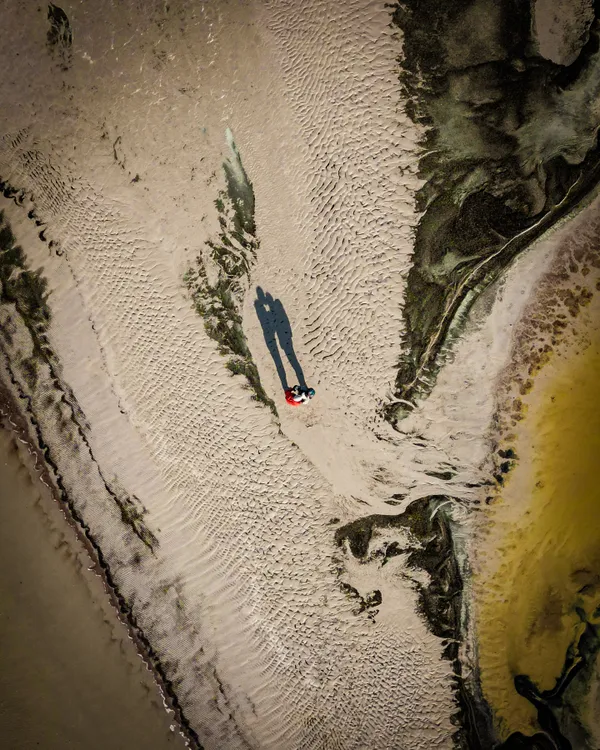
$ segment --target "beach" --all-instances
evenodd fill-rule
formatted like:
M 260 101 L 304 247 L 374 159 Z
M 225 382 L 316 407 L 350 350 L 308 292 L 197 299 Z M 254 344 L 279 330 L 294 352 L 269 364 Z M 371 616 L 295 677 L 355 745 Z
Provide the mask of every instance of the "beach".
M 557 261 L 570 267 L 565 248 L 591 214 L 596 164 L 592 144 L 585 179 L 576 176 L 588 153 L 568 151 L 570 144 L 595 140 L 595 120 L 585 107 L 596 78 L 572 69 L 578 117 L 570 122 L 564 86 L 551 102 L 527 66 L 558 76 L 547 58 L 515 59 L 533 33 L 524 14 L 515 30 L 508 10 L 481 2 L 468 14 L 446 5 L 434 36 L 421 32 L 429 20 L 425 3 L 416 15 L 370 0 L 265 0 L 246 2 L 102 0 L 39 9 L 32 1 L 8 7 L 0 95 L 7 102 L 0 129 L 0 377 L 21 420 L 18 434 L 37 454 L 45 482 L 98 558 L 115 599 L 158 677 L 178 725 L 205 750 L 422 750 L 453 748 L 471 712 L 489 710 L 471 689 L 481 677 L 491 706 L 505 705 L 488 680 L 495 636 L 485 636 L 494 608 L 472 584 L 473 570 L 487 582 L 502 551 L 502 533 L 493 531 L 505 464 L 498 451 L 530 439 L 523 400 L 545 360 L 543 344 L 526 337 L 547 316 L 543 291 L 560 286 L 564 310 L 592 309 L 594 270 L 553 278 Z M 535 18 L 544 54 L 557 60 L 582 43 L 583 15 L 575 40 L 544 31 L 542 9 Z M 316 389 L 311 403 L 291 410 L 283 391 L 296 383 Z M 507 496 L 502 499 L 519 526 L 523 502 Z M 546 150 L 545 112 L 553 107 L 556 125 Z M 503 665 L 501 692 L 510 689 L 510 669 Z M 524 603 L 522 629 L 537 602 Z M 545 151 L 569 156 L 564 168 Z M 513 725 L 532 728 L 530 713 Z

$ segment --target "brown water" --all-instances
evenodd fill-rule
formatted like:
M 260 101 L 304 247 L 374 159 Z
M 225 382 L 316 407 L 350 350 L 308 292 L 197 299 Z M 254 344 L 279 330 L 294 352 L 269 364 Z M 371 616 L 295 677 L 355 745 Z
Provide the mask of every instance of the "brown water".
M 600 607 L 600 586 L 597 579 L 600 566 L 600 528 L 598 520 L 600 493 L 597 470 L 600 453 L 600 331 L 594 331 L 586 348 L 574 344 L 567 357 L 553 360 L 552 376 L 547 371 L 544 383 L 535 386 L 522 427 L 524 436 L 514 444 L 521 459 L 508 478 L 496 516 L 500 521 L 505 510 L 522 508 L 521 515 L 508 525 L 500 543 L 502 562 L 497 571 L 485 571 L 477 587 L 480 603 L 479 639 L 482 686 L 486 698 L 495 711 L 502 738 L 514 731 L 532 733 L 538 730 L 536 709 L 514 689 L 514 675 L 526 674 L 541 691 L 554 688 L 564 666 L 569 648 L 578 641 L 587 621 L 597 624 Z
M 186 746 L 178 731 L 171 731 L 172 716 L 165 711 L 159 690 L 111 605 L 101 579 L 89 568 L 92 563 L 83 546 L 47 489 L 24 463 L 25 453 L 18 448 L 12 435 L 0 427 L 0 746 L 6 750 L 126 750 L 177 750 Z

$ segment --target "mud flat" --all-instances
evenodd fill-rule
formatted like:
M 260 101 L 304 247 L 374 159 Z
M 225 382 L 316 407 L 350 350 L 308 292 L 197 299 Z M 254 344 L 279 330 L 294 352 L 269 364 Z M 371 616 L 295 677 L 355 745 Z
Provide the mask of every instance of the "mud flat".
M 545 3 L 535 3 L 535 24 L 532 20 L 533 6 L 480 0 L 470 3 L 451 2 L 444 4 L 399 2 L 393 19 L 404 34 L 401 80 L 411 118 L 426 129 L 419 174 L 427 180 L 417 195 L 417 205 L 423 213 L 418 226 L 404 300 L 405 343 L 396 383 L 397 403 L 387 410 L 391 417 L 402 418 L 419 399 L 428 395 L 450 348 L 478 296 L 504 272 L 527 247 L 595 190 L 600 176 L 600 155 L 597 145 L 597 114 L 587 102 L 596 100 L 600 58 L 598 54 L 598 24 L 591 2 L 556 3 L 551 14 Z M 433 15 L 436 20 L 432 34 L 423 33 Z
M 159 687 L 137 651 L 126 628 L 117 615 L 94 564 L 75 531 L 32 465 L 32 459 L 25 445 L 9 432 L 3 420 L 0 430 L 0 574 L 0 637 L 3 655 L 0 676 L 0 734 L 6 747 L 54 749 L 87 747 L 93 749 L 142 747 L 154 750 L 185 748 L 186 744 L 173 720 L 173 712 L 167 713 Z

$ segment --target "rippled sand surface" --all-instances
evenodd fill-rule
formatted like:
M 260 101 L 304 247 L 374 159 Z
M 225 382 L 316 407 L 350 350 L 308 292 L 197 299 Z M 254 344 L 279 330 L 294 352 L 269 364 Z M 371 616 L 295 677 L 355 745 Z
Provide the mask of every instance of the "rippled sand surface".
M 0 149 L 2 274 L 0 375 L 29 424 L 30 439 L 46 457 L 49 481 L 95 542 L 129 611 L 156 654 L 189 727 L 207 750 L 425 750 L 453 747 L 466 693 L 456 675 L 477 674 L 464 652 L 471 529 L 490 481 L 489 428 L 496 406 L 496 380 L 512 355 L 513 330 L 557 248 L 545 239 L 506 268 L 473 305 L 438 375 L 426 384 L 428 395 L 395 430 L 383 408 L 392 401 L 403 343 L 403 301 L 420 217 L 416 196 L 424 184 L 419 160 L 427 158 L 424 127 L 408 116 L 406 96 L 399 81 L 404 35 L 386 4 L 369 0 L 269 0 L 206 2 L 191 0 L 101 0 L 41 9 L 34 1 L 7 5 L 0 98 L 11 104 L 1 112 Z M 289 409 L 256 307 L 258 287 L 280 303 L 293 333 L 295 355 L 317 396 L 306 409 Z M 482 41 L 474 34 L 467 67 L 477 59 L 500 33 L 484 2 L 472 17 L 486 20 Z M 437 270 L 451 280 L 457 257 L 443 257 Z M 482 173 L 466 168 L 464 184 L 475 185 Z M 519 120 L 499 114 L 511 132 Z M 462 41 L 462 16 L 451 37 Z M 490 250 L 484 241 L 473 258 Z
M 375 392 L 394 380 L 394 341 L 400 314 L 393 295 L 410 247 L 401 245 L 413 222 L 412 191 L 417 181 L 410 166 L 396 195 L 398 157 L 389 155 L 395 138 L 406 155 L 417 139 L 407 128 L 400 134 L 396 104 L 388 93 L 395 84 L 398 49 L 383 5 L 356 1 L 344 6 L 331 2 L 251 5 L 187 3 L 113 6 L 110 2 L 73 9 L 72 65 L 67 72 L 48 62 L 46 19 L 26 5 L 14 10 L 15 52 L 28 53 L 29 68 L 14 70 L 1 86 L 20 105 L 7 116 L 0 153 L 0 173 L 32 196 L 25 211 L 7 200 L 3 208 L 34 269 L 42 265 L 51 289 L 50 345 L 60 359 L 60 373 L 41 364 L 38 383 L 49 383 L 50 403 L 38 386 L 33 403 L 68 492 L 94 531 L 119 586 L 175 684 L 184 712 L 207 748 L 342 748 L 370 746 L 376 736 L 379 748 L 449 747 L 453 707 L 450 664 L 440 659 L 441 646 L 415 608 L 413 586 L 389 566 L 381 582 L 359 582 L 361 595 L 383 587 L 384 599 L 377 622 L 355 614 L 334 573 L 334 518 L 346 519 L 362 500 L 381 508 L 403 480 L 393 448 L 373 435 Z M 281 431 L 268 409 L 252 401 L 242 377 L 232 377 L 185 293 L 182 275 L 217 225 L 213 204 L 221 188 L 226 126 L 230 128 L 255 188 L 261 254 L 254 280 L 284 299 L 308 378 L 318 388 L 320 401 Z M 125 492 L 158 542 L 151 554 L 123 523 L 115 500 Z M 282 402 L 267 354 L 254 344 L 261 337 L 249 293 L 248 336 L 270 395 Z M 31 209 L 47 227 L 44 245 L 26 214 Z M 12 362 L 18 362 L 27 334 L 13 336 Z M 72 400 L 58 380 L 72 388 L 80 411 L 68 412 Z M 379 419 L 381 429 L 393 440 L 393 430 Z M 356 49 L 356 66 L 344 61 Z M 11 374 L 26 388 L 18 367 Z

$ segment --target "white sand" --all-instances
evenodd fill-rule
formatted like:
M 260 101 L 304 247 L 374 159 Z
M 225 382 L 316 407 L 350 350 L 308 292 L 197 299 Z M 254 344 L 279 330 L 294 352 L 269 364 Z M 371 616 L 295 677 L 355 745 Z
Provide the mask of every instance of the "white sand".
M 52 288 L 52 344 L 63 362 L 63 372 L 91 426 L 88 438 L 105 477 L 114 477 L 148 508 L 148 523 L 161 540 L 157 554 L 134 566 L 130 556 L 135 546 L 93 472 L 55 437 L 54 451 L 68 486 L 98 537 L 124 593 L 135 600 L 140 623 L 176 678 L 183 709 L 208 748 L 320 748 L 449 747 L 451 700 L 448 663 L 439 661 L 440 645 L 414 610 L 414 594 L 390 565 L 381 620 L 375 624 L 353 615 L 332 571 L 333 529 L 327 521 L 356 511 L 351 497 L 338 497 L 321 474 L 275 425 L 268 410 L 252 402 L 241 378 L 231 378 L 183 292 L 181 277 L 187 263 L 216 225 L 212 203 L 218 191 L 225 126 L 232 129 L 257 193 L 259 232 L 264 250 L 257 282 L 276 251 L 277 228 L 264 218 L 270 204 L 280 213 L 280 232 L 295 228 L 281 195 L 271 197 L 263 186 L 275 175 L 297 201 L 296 226 L 314 214 L 302 184 L 311 168 L 307 161 L 298 191 L 274 151 L 274 142 L 298 164 L 310 153 L 315 165 L 325 157 L 314 144 L 295 141 L 303 125 L 283 94 L 261 76 L 267 70 L 274 85 L 281 76 L 275 61 L 280 37 L 266 33 L 262 20 L 236 4 L 196 9 L 197 22 L 178 20 L 176 4 L 167 19 L 135 10 L 116 13 L 107 2 L 95 8 L 63 5 L 72 22 L 75 44 L 73 71 L 51 78 L 45 47 L 45 20 L 29 8 L 14 10 L 13 49 L 29 61 L 3 78 L 3 94 L 15 103 L 3 131 L 29 130 L 15 146 L 11 136 L 0 148 L 0 170 L 4 177 L 34 193 L 36 209 L 66 254 L 55 258 L 21 226 L 26 212 L 9 203 L 7 212 L 35 267 L 42 263 Z M 377 341 L 377 317 L 354 312 L 354 288 L 365 285 L 364 300 L 379 286 L 357 271 L 360 245 L 354 246 L 332 322 L 324 325 L 320 358 L 298 347 L 310 379 L 325 357 L 331 333 L 346 314 L 357 327 L 344 330 L 353 361 L 346 362 L 343 349 L 317 384 L 321 401 L 335 414 L 341 410 L 336 388 L 351 383 L 361 430 L 377 390 L 393 378 L 390 336 L 398 337 L 399 309 Z M 379 50 L 371 81 L 365 61 L 357 67 L 358 94 L 375 96 L 377 107 L 354 133 L 368 145 L 379 131 L 389 152 L 393 146 L 395 107 L 393 96 L 379 100 L 376 82 L 391 90 L 397 49 L 389 39 Z M 388 36 L 386 12 L 357 2 L 342 14 L 356 25 L 358 35 Z M 333 251 L 324 279 L 309 283 L 303 293 L 318 311 L 319 298 L 330 297 L 345 264 Z M 392 262 L 391 230 L 379 261 L 372 237 L 365 244 L 374 277 L 390 283 L 400 271 Z M 268 280 L 270 290 L 282 297 L 301 341 L 306 331 L 301 296 Z M 319 35 L 336 40 L 338 5 L 320 5 Z M 321 74 L 322 38 L 304 40 L 308 74 Z M 384 209 L 373 204 L 374 217 L 361 226 L 375 236 Z M 296 8 L 276 8 L 275 23 L 294 23 Z M 284 115 L 277 128 L 259 127 L 266 111 Z M 387 300 L 382 321 L 392 307 L 393 284 L 372 301 Z M 375 154 L 366 155 L 367 183 L 375 178 Z M 341 134 L 353 109 L 348 106 L 334 126 Z M 311 89 L 303 93 L 299 74 L 296 92 L 310 109 Z M 329 88 L 344 84 L 341 70 L 332 71 Z M 269 358 L 256 351 L 268 386 Z M 307 237 L 317 237 L 327 226 L 307 227 Z M 313 266 L 322 249 L 310 249 Z M 356 394 L 368 381 L 366 398 Z
M 450 665 L 440 660 L 441 647 L 415 610 L 415 598 L 397 560 L 379 571 L 355 566 L 348 579 L 362 594 L 379 587 L 384 599 L 375 623 L 352 614 L 333 573 L 333 516 L 348 521 L 367 514 L 399 511 L 385 502 L 393 493 L 408 493 L 407 500 L 449 488 L 423 472 L 454 464 L 459 470 L 451 491 L 468 500 L 464 483 L 481 477 L 486 444 L 482 438 L 493 409 L 493 378 L 508 354 L 495 326 L 518 315 L 527 286 L 516 271 L 493 320 L 467 338 L 430 400 L 399 435 L 375 415 L 389 394 L 400 349 L 402 276 L 408 265 L 416 216 L 413 208 L 418 134 L 399 109 L 396 63 L 402 45 L 392 34 L 386 9 L 372 0 L 201 4 L 194 2 L 122 2 L 116 8 L 107 0 L 93 4 L 63 3 L 74 34 L 73 69 L 63 74 L 54 69 L 45 47 L 46 21 L 33 2 L 4 11 L 12 31 L 2 55 L 13 62 L 0 80 L 0 97 L 12 103 L 1 126 L 0 175 L 35 196 L 35 208 L 65 255 L 49 255 L 21 207 L 1 201 L 34 267 L 42 265 L 52 288 L 52 345 L 89 424 L 88 441 L 104 476 L 136 495 L 148 510 L 147 523 L 161 541 L 157 552 L 136 565 L 131 558 L 137 543 L 124 528 L 85 449 L 76 455 L 46 419 L 47 437 L 68 488 L 99 541 L 124 594 L 133 599 L 140 624 L 165 662 L 186 714 L 208 750 L 247 748 L 293 750 L 451 747 Z M 249 296 L 243 322 L 265 386 L 281 407 L 281 433 L 267 409 L 253 402 L 242 377 L 231 378 L 183 290 L 182 273 L 217 226 L 213 202 L 221 186 L 225 127 L 231 128 L 256 193 L 260 258 L 252 280 L 282 300 L 293 325 L 297 355 L 318 395 L 308 409 L 288 411 Z M 544 262 L 523 260 L 528 276 Z

